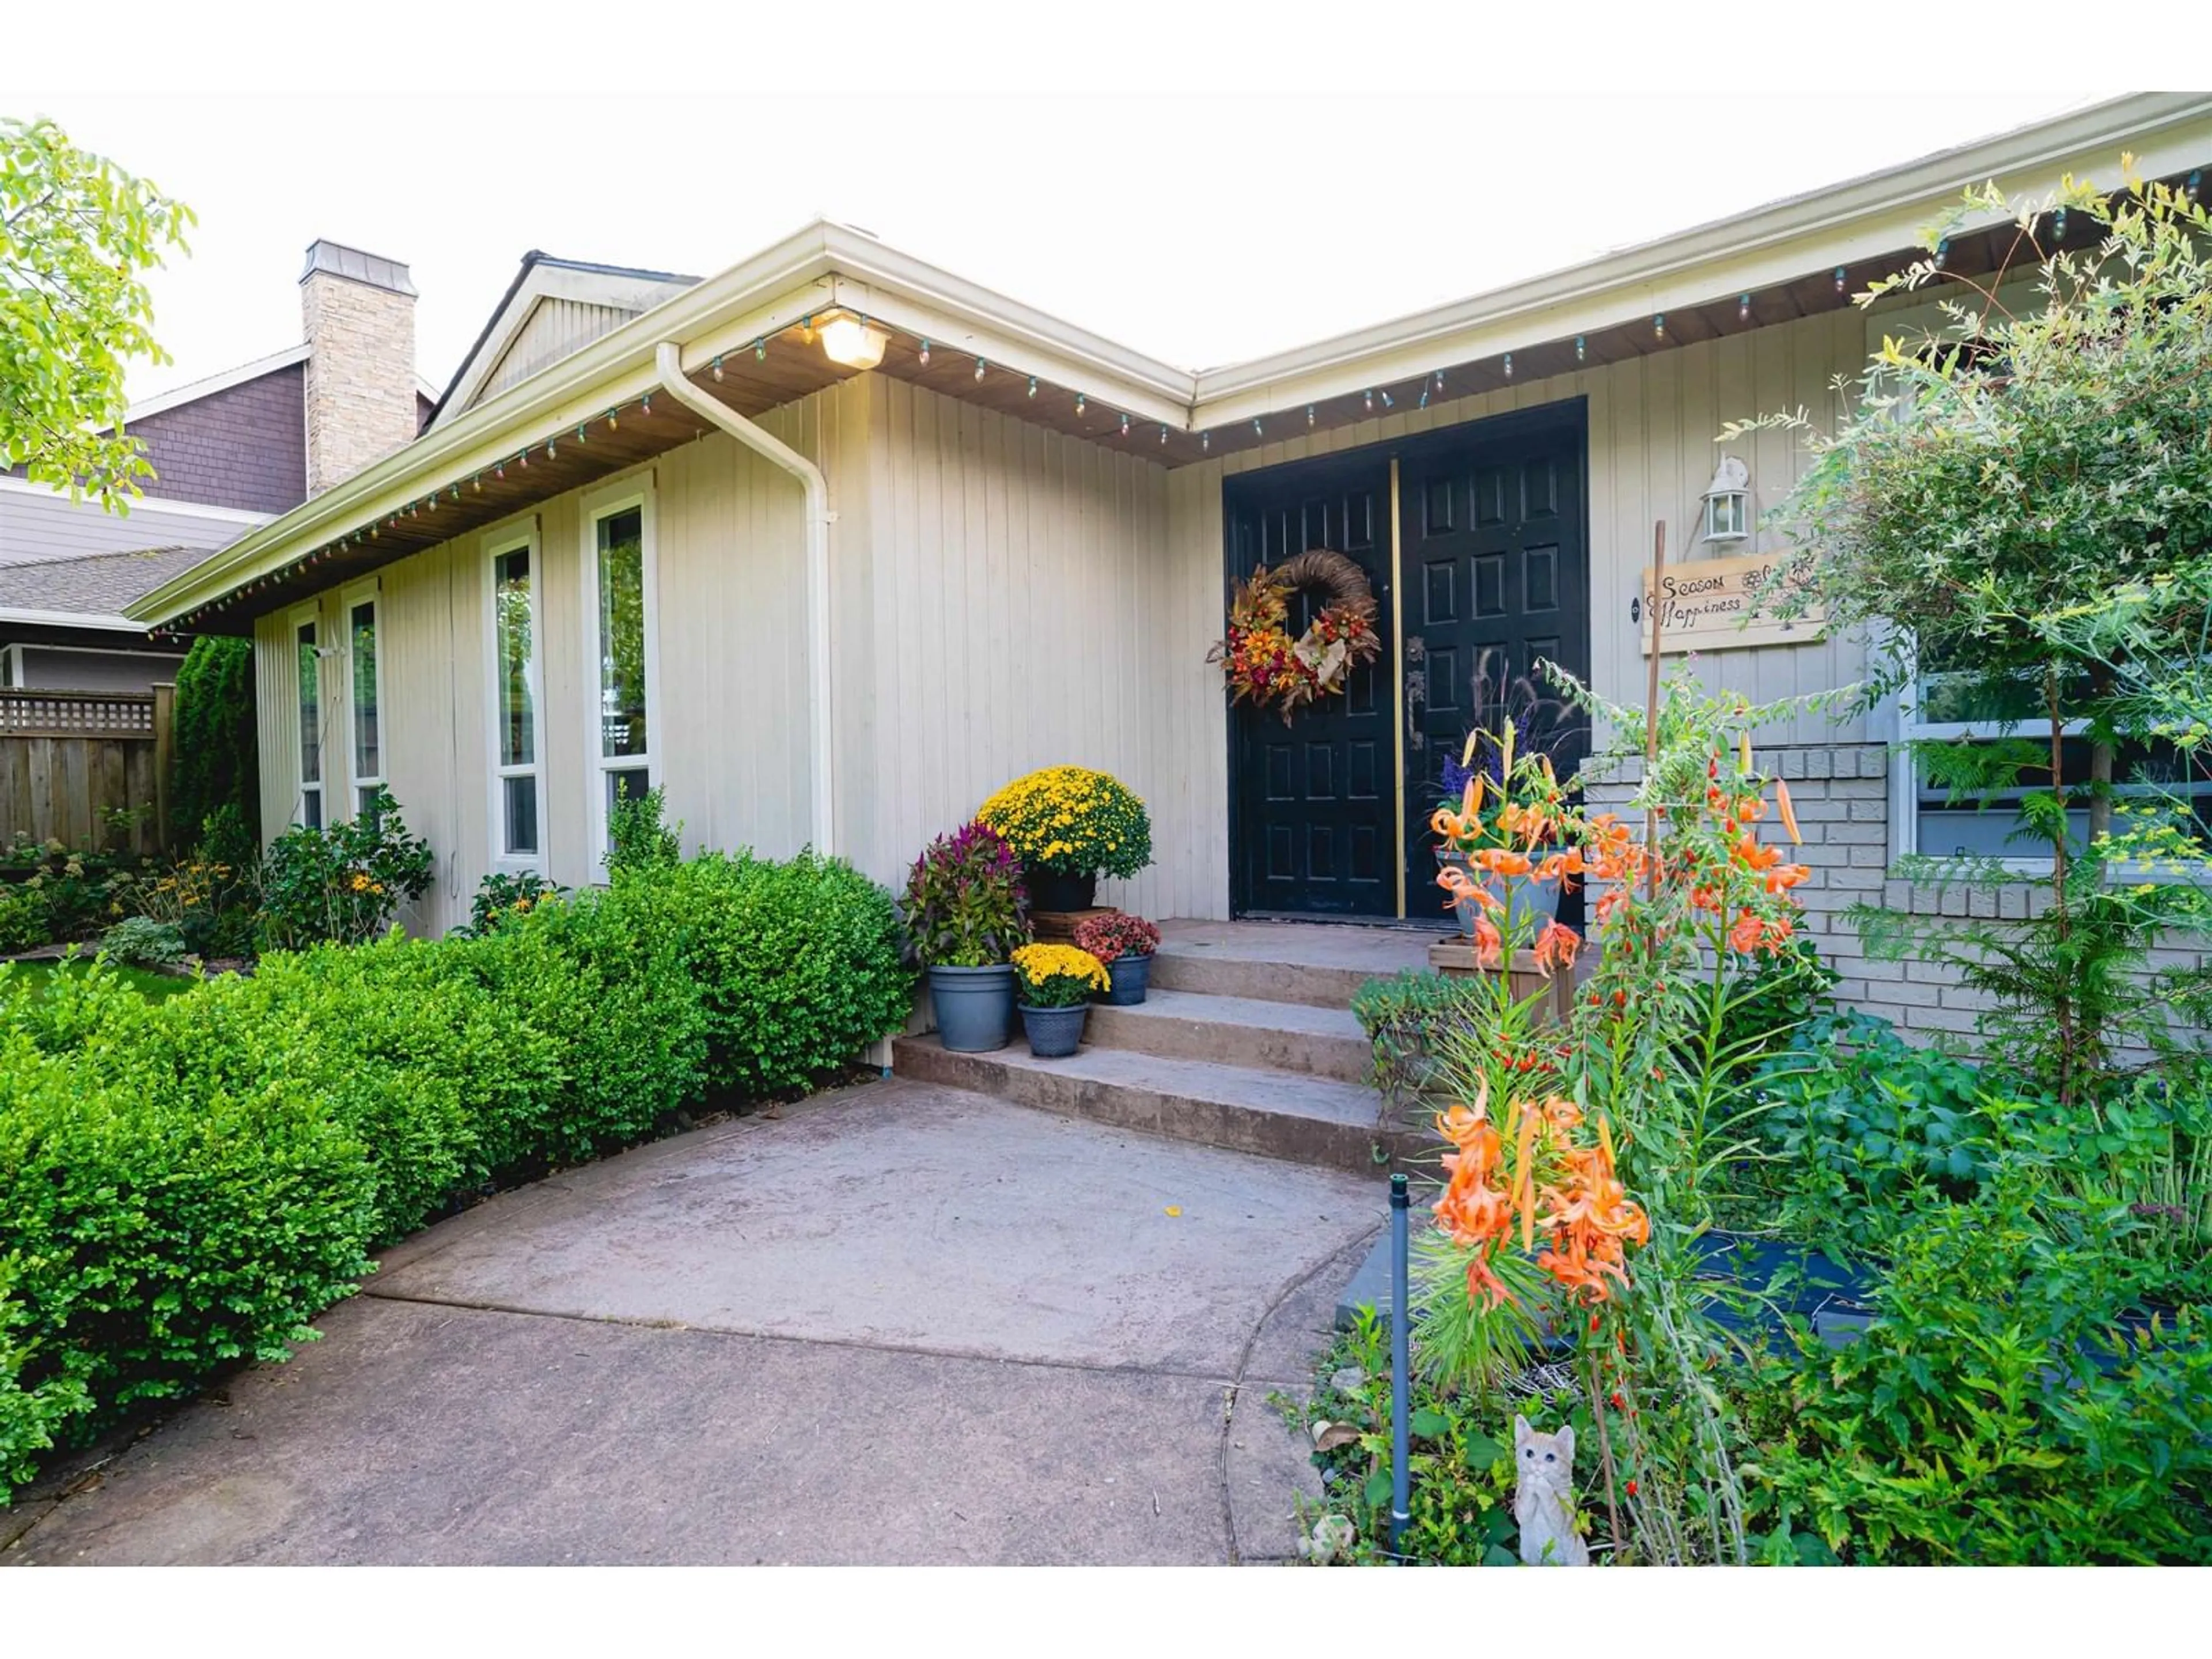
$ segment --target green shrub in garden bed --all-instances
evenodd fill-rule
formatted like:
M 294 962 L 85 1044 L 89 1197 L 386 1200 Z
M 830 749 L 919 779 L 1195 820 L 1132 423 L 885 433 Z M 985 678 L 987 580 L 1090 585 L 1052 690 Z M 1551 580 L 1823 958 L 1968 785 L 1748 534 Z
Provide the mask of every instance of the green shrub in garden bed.
M 1981 1200 L 1931 1208 L 1918 1219 L 1873 1293 L 1876 1316 L 1859 1340 L 1832 1353 L 1808 1338 L 1798 1359 L 1755 1364 L 1749 1376 L 1730 1379 L 1757 1446 L 1750 1498 L 1771 1532 L 1765 1559 L 1802 1560 L 1802 1547 L 1772 1541 L 1806 1529 L 1853 1563 L 1982 1565 L 2212 1563 L 2212 1351 L 2202 1308 L 2147 1316 L 2142 1304 L 2154 1271 L 2114 1246 L 2144 1219 L 2057 1195 L 2006 1170 Z
M 708 1046 L 708 1068 L 717 1087 L 760 1095 L 801 1085 L 903 1024 L 911 1006 L 915 977 L 900 964 L 896 912 L 889 895 L 846 863 L 805 853 L 783 863 L 710 851 L 685 864 L 617 878 L 617 898 L 651 913 L 653 926 L 675 939 L 683 965 L 700 988 Z
M 777 1092 L 821 1079 L 904 1022 L 912 976 L 899 966 L 890 896 L 844 865 L 805 855 L 786 863 L 710 854 L 688 864 L 623 872 L 610 890 L 539 902 L 482 937 L 333 945 L 264 956 L 254 975 L 210 980 L 167 1000 L 149 1000 L 105 964 L 62 975 L 0 969 L 0 1502 L 51 1445 L 82 1440 L 144 1402 L 186 1395 L 224 1365 L 281 1355 L 371 1267 L 368 1254 L 488 1187 L 651 1138 L 702 1097 Z
M 0 1366 L 0 1492 L 28 1477 L 33 1458 L 64 1427 L 98 1425 L 142 1402 L 189 1393 L 210 1370 L 240 1359 L 280 1357 L 313 1313 L 348 1293 L 367 1267 L 376 1185 L 359 1141 L 324 1109 L 310 1081 L 273 1074 L 246 1087 L 211 1089 L 150 1063 L 152 1026 L 204 1005 L 198 996 L 150 1005 L 105 974 L 57 981 L 38 999 L 11 974 L 0 978 L 0 1003 L 9 1017 L 0 1046 L 0 1277 L 9 1281 L 0 1346 L 13 1352 Z

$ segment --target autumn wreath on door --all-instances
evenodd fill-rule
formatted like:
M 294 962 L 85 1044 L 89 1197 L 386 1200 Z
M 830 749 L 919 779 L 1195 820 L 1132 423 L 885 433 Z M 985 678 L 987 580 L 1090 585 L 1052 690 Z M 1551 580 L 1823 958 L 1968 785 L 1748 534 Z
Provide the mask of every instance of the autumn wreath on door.
M 1378 659 L 1382 645 L 1375 628 L 1376 602 L 1367 580 L 1357 562 L 1335 551 L 1312 549 L 1271 569 L 1262 564 L 1237 586 L 1231 599 L 1225 638 L 1213 645 L 1206 661 L 1222 664 L 1233 703 L 1249 699 L 1259 707 L 1277 706 L 1286 726 L 1299 708 L 1344 691 L 1352 669 Z M 1309 591 L 1323 602 L 1309 627 L 1294 640 L 1286 630 L 1291 596 Z

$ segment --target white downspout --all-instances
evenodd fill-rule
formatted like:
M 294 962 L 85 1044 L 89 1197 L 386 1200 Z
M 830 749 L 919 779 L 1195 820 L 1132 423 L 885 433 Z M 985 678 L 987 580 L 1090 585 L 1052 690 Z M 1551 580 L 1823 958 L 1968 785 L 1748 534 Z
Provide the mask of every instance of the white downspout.
M 836 515 L 830 509 L 827 478 L 816 464 L 723 403 L 702 392 L 686 378 L 681 368 L 681 349 L 675 343 L 662 342 L 656 349 L 656 367 L 660 386 L 671 398 L 798 479 L 805 490 L 808 632 L 809 726 L 812 753 L 811 819 L 812 847 L 825 857 L 837 851 L 834 811 L 835 733 L 831 650 L 830 528 Z

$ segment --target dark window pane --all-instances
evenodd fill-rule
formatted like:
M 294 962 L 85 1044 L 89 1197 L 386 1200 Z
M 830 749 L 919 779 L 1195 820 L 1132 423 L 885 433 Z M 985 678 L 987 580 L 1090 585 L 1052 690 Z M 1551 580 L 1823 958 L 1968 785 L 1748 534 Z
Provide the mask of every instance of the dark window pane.
M 296 633 L 299 720 L 303 784 L 320 781 L 319 677 L 315 626 L 312 623 L 301 625 Z
M 495 644 L 498 682 L 497 739 L 501 766 L 529 765 L 534 762 L 534 701 L 532 689 L 534 639 L 529 550 L 524 547 L 499 556 L 495 567 Z
M 355 744 L 354 772 L 357 777 L 375 777 L 382 775 L 378 727 L 379 696 L 375 610 L 372 603 L 362 603 L 351 608 L 349 627 L 351 654 L 352 712 Z
M 535 777 L 525 775 L 503 779 L 505 823 L 505 850 L 511 854 L 536 854 L 539 849 Z
M 645 754 L 650 750 L 645 681 L 645 628 L 641 508 L 630 507 L 597 521 L 597 566 L 602 756 L 611 757 Z

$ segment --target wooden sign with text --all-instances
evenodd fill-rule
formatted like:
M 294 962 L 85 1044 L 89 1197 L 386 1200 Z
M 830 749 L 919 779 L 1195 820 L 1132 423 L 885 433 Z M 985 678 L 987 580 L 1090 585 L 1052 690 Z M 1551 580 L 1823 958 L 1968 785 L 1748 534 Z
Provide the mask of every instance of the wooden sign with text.
M 1666 568 L 1657 601 L 1662 652 L 1712 651 L 1815 641 L 1822 636 L 1826 620 L 1819 606 L 1788 620 L 1773 614 L 1772 594 L 1763 607 L 1754 601 L 1784 558 L 1782 555 L 1763 554 L 1693 561 Z M 1650 654 L 1654 602 L 1649 570 L 1642 578 L 1644 601 L 1638 625 L 1642 653 Z

